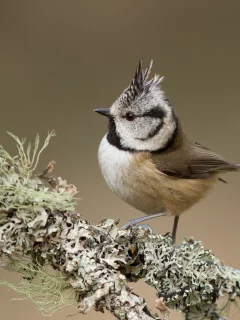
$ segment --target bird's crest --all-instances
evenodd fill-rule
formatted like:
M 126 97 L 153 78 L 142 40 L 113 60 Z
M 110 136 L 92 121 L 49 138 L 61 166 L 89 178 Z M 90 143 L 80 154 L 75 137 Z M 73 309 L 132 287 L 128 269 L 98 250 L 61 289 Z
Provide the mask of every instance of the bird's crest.
M 153 61 L 151 61 L 149 67 L 145 70 L 144 70 L 142 65 L 142 61 L 140 60 L 135 72 L 135 74 L 130 84 L 129 85 L 123 92 L 119 98 L 118 101 L 121 105 L 126 106 L 127 106 L 143 94 L 146 94 L 150 92 L 150 91 L 159 90 L 159 85 L 162 81 L 164 77 L 160 77 L 159 75 L 155 75 L 152 79 L 148 80 L 149 74 L 150 74 L 153 63 Z

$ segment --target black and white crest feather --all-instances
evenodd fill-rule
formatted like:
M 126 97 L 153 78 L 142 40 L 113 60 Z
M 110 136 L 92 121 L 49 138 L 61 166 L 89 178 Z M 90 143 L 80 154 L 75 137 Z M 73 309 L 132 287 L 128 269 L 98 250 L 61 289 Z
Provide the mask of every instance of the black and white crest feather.
M 162 81 L 164 77 L 160 77 L 159 75 L 155 75 L 152 79 L 148 80 L 149 74 L 150 74 L 153 63 L 153 61 L 151 61 L 149 67 L 145 70 L 144 70 L 142 65 L 142 61 L 140 60 L 132 80 L 128 87 L 125 89 L 119 98 L 118 101 L 122 106 L 129 106 L 135 99 L 139 97 L 143 94 L 146 94 L 153 90 L 153 91 L 159 89 L 159 85 Z

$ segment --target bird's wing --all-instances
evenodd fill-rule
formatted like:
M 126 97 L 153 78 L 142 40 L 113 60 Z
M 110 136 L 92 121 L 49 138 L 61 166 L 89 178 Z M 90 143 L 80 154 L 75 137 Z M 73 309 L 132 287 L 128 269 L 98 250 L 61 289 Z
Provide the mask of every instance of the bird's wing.
M 176 150 L 169 153 L 163 154 L 156 154 L 152 156 L 154 164 L 158 170 L 167 175 L 180 178 L 192 179 L 196 179 L 207 178 L 211 172 L 226 171 L 236 171 L 240 169 L 240 166 L 231 163 L 227 161 L 222 157 L 198 143 L 190 141 L 182 150 Z

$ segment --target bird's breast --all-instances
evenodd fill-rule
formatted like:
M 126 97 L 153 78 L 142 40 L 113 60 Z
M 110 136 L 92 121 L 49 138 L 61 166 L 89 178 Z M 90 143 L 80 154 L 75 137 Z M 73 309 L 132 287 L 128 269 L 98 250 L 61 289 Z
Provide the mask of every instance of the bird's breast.
M 110 144 L 107 139 L 107 135 L 105 135 L 102 140 L 100 144 L 98 154 L 98 158 L 101 170 L 104 178 L 110 188 L 121 198 L 125 201 L 129 192 L 130 185 L 128 177 L 129 171 L 129 166 L 132 160 L 132 154 L 127 151 L 120 150 L 116 147 Z

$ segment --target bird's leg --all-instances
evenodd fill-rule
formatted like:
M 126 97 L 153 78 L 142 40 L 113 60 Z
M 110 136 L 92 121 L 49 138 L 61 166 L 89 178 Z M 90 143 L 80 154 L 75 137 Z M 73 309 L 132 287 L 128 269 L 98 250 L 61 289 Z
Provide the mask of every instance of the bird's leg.
M 172 239 L 174 244 L 175 244 L 176 238 L 177 229 L 179 220 L 179 216 L 175 216 L 174 219 L 174 221 L 172 233 Z
M 131 220 L 129 222 L 122 226 L 122 229 L 125 230 L 133 226 L 137 225 L 137 224 L 151 219 L 162 216 L 166 216 L 169 214 L 165 213 L 159 213 L 151 215 L 138 218 Z

